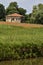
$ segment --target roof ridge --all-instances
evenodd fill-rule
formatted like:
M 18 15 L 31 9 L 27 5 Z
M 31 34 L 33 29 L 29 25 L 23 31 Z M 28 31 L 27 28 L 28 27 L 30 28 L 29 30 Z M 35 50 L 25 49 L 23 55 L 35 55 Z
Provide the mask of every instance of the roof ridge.
M 22 15 L 17 13 L 12 13 L 14 14 L 10 14 L 6 16 L 20 16 L 20 17 L 24 15 Z

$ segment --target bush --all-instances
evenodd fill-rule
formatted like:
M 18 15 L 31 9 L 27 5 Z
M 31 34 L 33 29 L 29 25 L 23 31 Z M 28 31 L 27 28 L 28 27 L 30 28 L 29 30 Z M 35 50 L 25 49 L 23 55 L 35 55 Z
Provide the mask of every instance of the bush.
M 31 56 L 31 58 L 35 57 L 39 57 L 43 56 L 43 46 L 42 45 L 38 47 L 37 44 L 22 44 L 21 46 L 19 45 L 14 45 L 8 44 L 10 45 L 0 43 L 0 60 L 6 60 L 17 59 L 21 59 L 30 58 Z

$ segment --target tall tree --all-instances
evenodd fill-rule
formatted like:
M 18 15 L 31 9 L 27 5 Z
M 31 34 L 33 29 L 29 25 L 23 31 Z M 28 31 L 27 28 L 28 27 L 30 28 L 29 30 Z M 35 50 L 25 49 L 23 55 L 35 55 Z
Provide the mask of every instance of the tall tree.
M 19 8 L 17 2 L 11 2 L 7 8 L 6 10 L 6 14 L 18 13 L 24 15 L 25 15 L 26 11 L 24 8 Z
M 17 9 L 18 7 L 17 2 L 11 2 L 6 10 L 6 14 L 18 13 Z
M 30 22 L 33 23 L 43 24 L 43 4 L 38 4 L 38 5 L 33 7 L 33 12 L 32 10 L 31 18 Z
M 3 5 L 1 3 L 0 5 L 0 20 L 5 20 L 5 9 Z
M 37 6 L 38 10 L 36 14 L 35 21 L 36 23 L 43 24 L 43 4 L 40 4 Z
M 20 8 L 18 8 L 19 14 L 24 15 L 26 14 L 26 9 Z

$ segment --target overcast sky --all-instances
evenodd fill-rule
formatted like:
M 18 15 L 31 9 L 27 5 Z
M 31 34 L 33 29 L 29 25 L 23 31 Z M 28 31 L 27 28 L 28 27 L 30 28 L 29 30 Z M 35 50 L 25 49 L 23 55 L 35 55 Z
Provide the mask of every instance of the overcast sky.
M 25 8 L 27 11 L 27 13 L 31 13 L 32 11 L 33 4 L 34 5 L 36 5 L 40 3 L 43 3 L 43 0 L 0 0 L 0 4 L 1 2 L 6 8 L 8 6 L 10 2 L 16 1 L 18 3 L 19 7 Z

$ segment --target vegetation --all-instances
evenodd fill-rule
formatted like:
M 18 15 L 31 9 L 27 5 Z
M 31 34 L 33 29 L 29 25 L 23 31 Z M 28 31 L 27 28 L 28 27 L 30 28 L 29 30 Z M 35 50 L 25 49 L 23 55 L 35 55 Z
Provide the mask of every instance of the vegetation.
M 0 60 L 6 60 L 10 59 L 8 60 L 13 59 L 22 59 L 27 58 L 40 57 L 42 56 L 43 58 L 43 28 L 25 28 L 17 26 L 7 25 L 0 25 Z
M 17 2 L 11 2 L 7 8 L 6 10 L 6 14 L 18 13 L 22 15 L 25 15 L 26 14 L 26 10 L 20 7 L 19 9 Z
M 1 21 L 5 20 L 5 9 L 3 5 L 1 3 L 0 6 L 0 19 Z
M 27 17 L 28 23 L 34 23 L 39 24 L 43 24 L 43 4 L 40 4 L 33 6 L 32 14 L 31 12 L 28 16 L 27 14 Z

